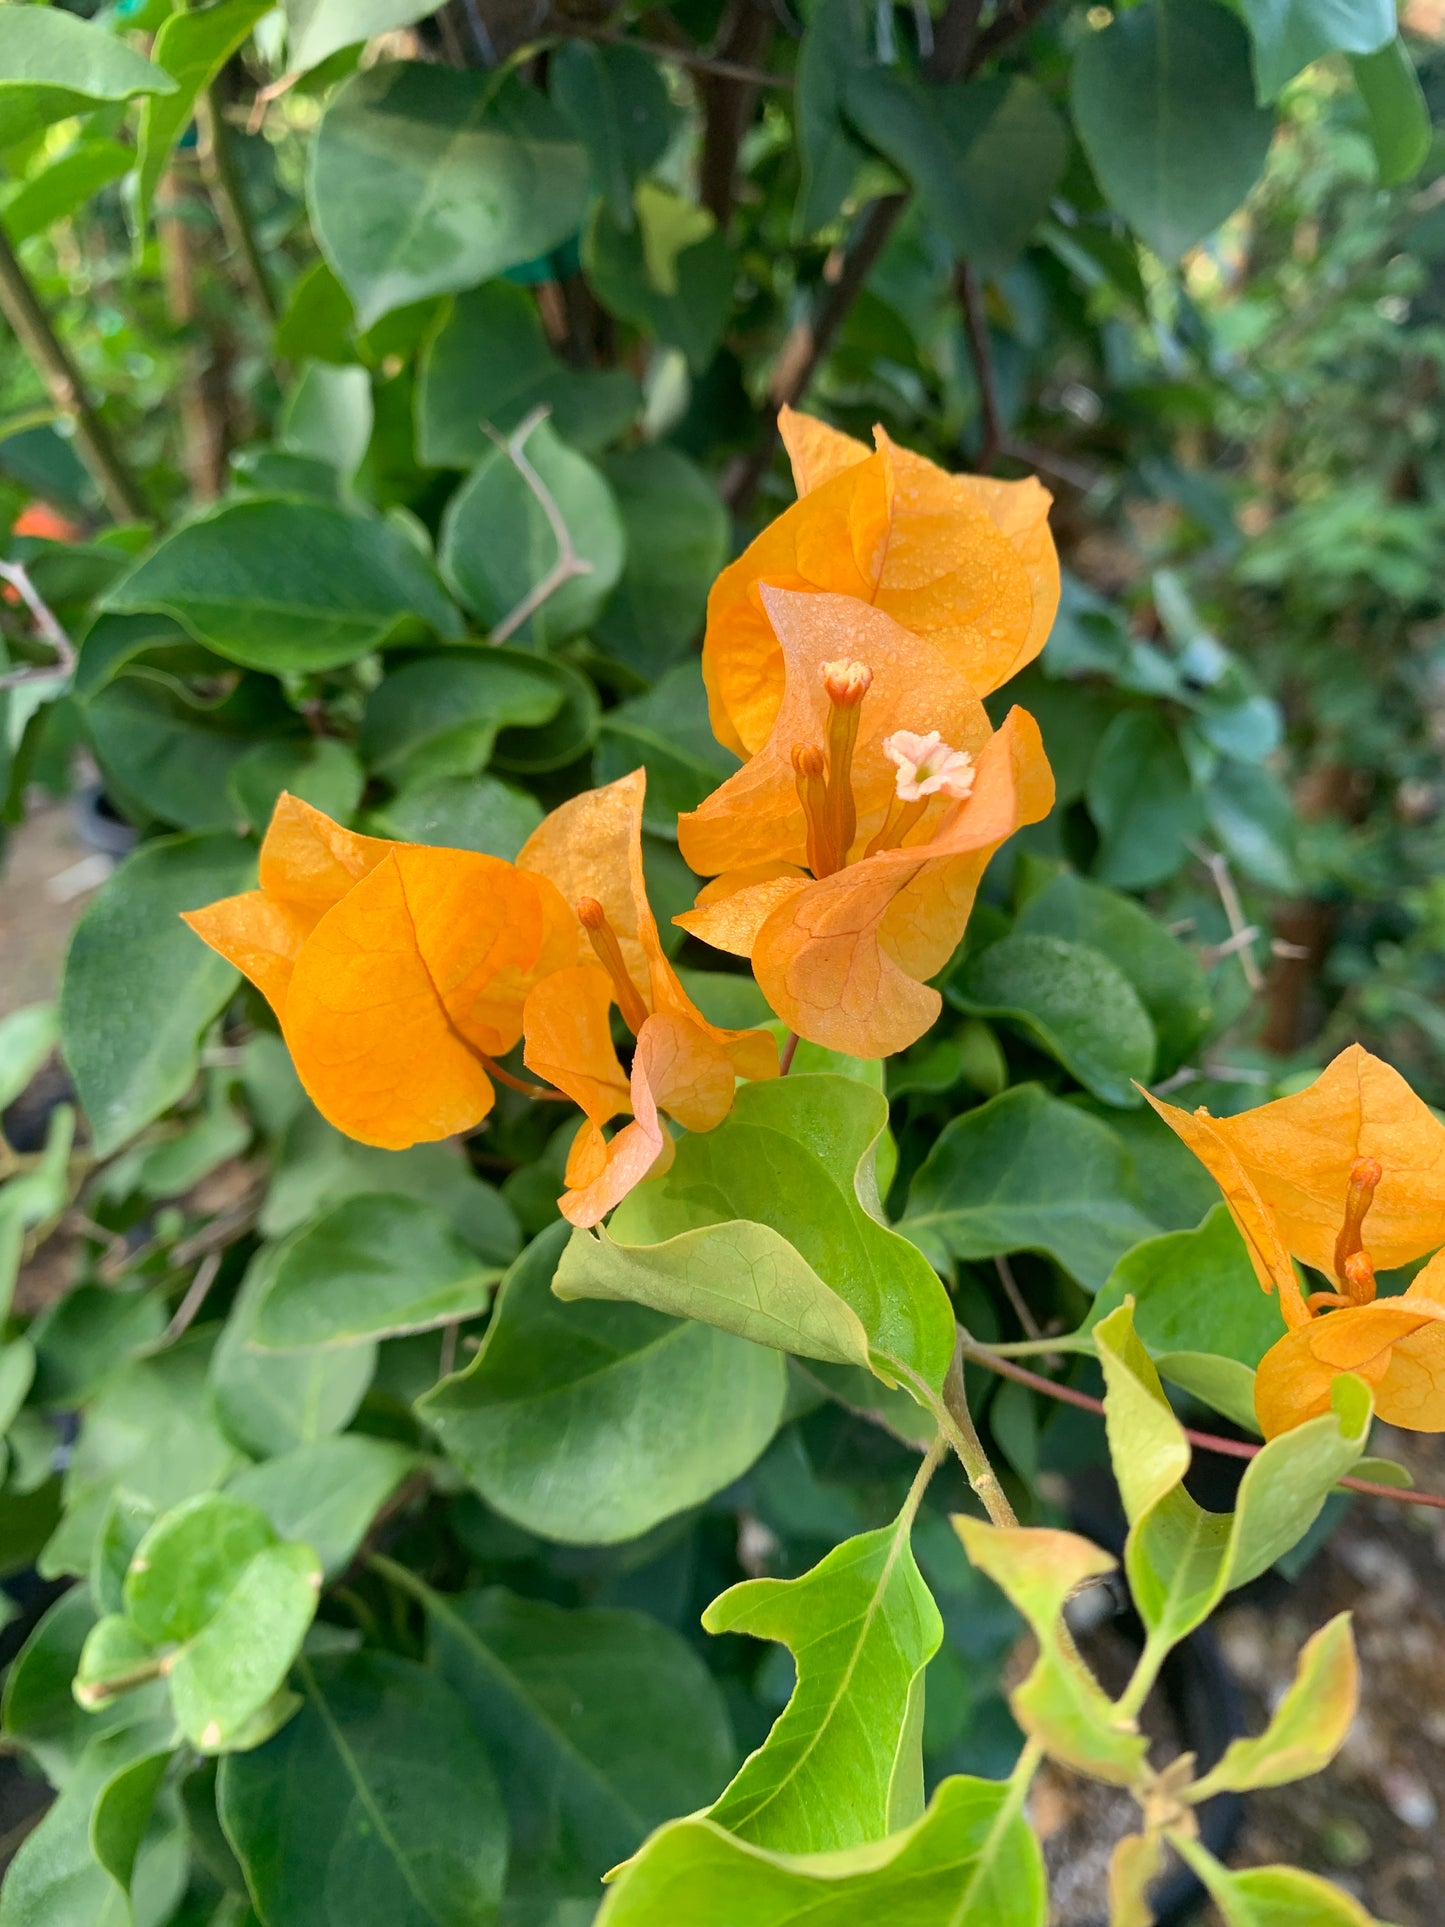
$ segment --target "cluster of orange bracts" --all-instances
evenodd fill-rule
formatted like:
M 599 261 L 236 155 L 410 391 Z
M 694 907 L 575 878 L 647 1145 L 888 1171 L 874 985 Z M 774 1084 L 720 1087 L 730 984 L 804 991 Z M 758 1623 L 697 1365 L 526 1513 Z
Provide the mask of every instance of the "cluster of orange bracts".
M 1018 709 L 994 732 L 980 702 L 1040 652 L 1058 607 L 1059 575 L 1041 486 L 950 475 L 879 436 L 876 450 L 788 411 L 782 423 L 800 496 L 720 577 L 710 597 L 703 663 L 714 730 L 744 766 L 678 827 L 683 857 L 710 882 L 680 924 L 715 946 L 749 958 L 772 1009 L 798 1035 L 858 1057 L 880 1057 L 912 1044 L 938 1016 L 940 996 L 926 985 L 957 947 L 988 857 L 1021 824 L 1040 820 L 1053 804 L 1053 782 L 1035 723 Z M 305 1088 L 334 1126 L 366 1142 L 394 1149 L 473 1128 L 492 1108 L 499 1058 L 524 1039 L 526 1066 L 586 1114 L 569 1154 L 562 1211 L 576 1225 L 593 1225 L 671 1151 L 662 1112 L 690 1131 L 713 1129 L 730 1110 L 736 1079 L 776 1076 L 779 1052 L 770 1032 L 721 1030 L 701 1016 L 663 953 L 645 891 L 641 850 L 642 770 L 554 810 L 511 863 L 479 854 L 358 836 L 293 797 L 281 798 L 261 850 L 259 889 L 187 914 L 192 929 L 243 971 L 271 1002 Z M 613 1003 L 636 1039 L 629 1073 L 612 1040 Z

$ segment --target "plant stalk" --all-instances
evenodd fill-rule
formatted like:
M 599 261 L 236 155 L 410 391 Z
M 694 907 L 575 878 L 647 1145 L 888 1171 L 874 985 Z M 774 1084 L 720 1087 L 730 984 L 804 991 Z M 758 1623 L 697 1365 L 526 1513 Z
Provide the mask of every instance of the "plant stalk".
M 939 1416 L 949 1441 L 963 1466 L 971 1486 L 995 1527 L 1017 1528 L 1018 1520 L 982 1445 L 968 1406 L 963 1373 L 963 1339 L 961 1334 L 944 1383 L 942 1411 Z
M 86 396 L 79 372 L 41 303 L 7 235 L 0 226 L 0 308 L 40 378 L 55 409 L 73 424 L 76 443 L 83 461 L 116 521 L 155 521 L 138 486 L 120 458 L 106 426 Z

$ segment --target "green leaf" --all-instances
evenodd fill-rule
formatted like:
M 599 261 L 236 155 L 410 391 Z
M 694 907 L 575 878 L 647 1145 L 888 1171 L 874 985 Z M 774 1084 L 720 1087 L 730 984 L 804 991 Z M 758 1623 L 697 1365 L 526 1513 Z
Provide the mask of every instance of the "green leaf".
M 308 196 L 312 220 L 321 249 L 354 302 L 358 327 L 366 330 L 389 311 L 431 295 L 466 289 L 557 247 L 578 229 L 585 211 L 587 166 L 584 150 L 543 95 L 517 79 L 416 62 L 387 61 L 355 74 L 333 94 L 313 141 Z
M 88 1744 L 59 1798 L 19 1846 L 0 1891 L 0 1927 L 130 1927 L 132 1916 L 127 1897 L 96 1853 L 91 1825 L 99 1807 L 104 1815 L 100 1847 L 116 1865 L 123 1864 L 121 1814 L 117 1808 L 105 1815 L 109 1794 L 129 1809 L 130 1833 L 142 1819 L 144 1781 L 156 1770 L 146 1762 L 168 1761 L 175 1730 L 169 1721 L 148 1720 L 97 1734 Z M 148 1884 L 158 1871 L 159 1843 L 142 1848 L 137 1876 Z M 168 1902 L 158 1881 L 162 1921 L 180 1897 L 173 1889 Z M 129 1777 L 134 1768 L 141 1776 L 139 1783 Z
M 1236 211 L 1263 170 L 1273 131 L 1273 114 L 1255 103 L 1248 34 L 1236 15 L 1215 0 L 1141 0 L 1141 4 L 1116 14 L 1110 24 L 1083 39 L 1074 58 L 1071 98 L 1076 128 L 1105 195 L 1148 245 L 1166 260 L 1175 261 Z
M 1120 1785 L 1131 1785 L 1146 1767 L 1148 1743 L 1133 1721 L 1118 1712 L 1077 1654 L 1062 1617 L 1065 1603 L 1077 1586 L 1114 1569 L 1114 1558 L 1075 1534 L 1044 1528 L 1001 1528 L 958 1514 L 952 1521 L 972 1564 L 994 1581 L 1028 1621 L 1039 1643 L 1039 1654 L 1028 1676 L 1008 1697 L 1023 1730 L 1043 1743 L 1051 1757 L 1093 1778 Z
M 1357 89 L 1365 106 L 1382 186 L 1400 185 L 1419 172 L 1429 153 L 1432 139 L 1429 108 L 1408 49 L 1399 35 L 1377 52 L 1353 55 L 1350 62 Z
M 1289 80 L 1307 66 L 1333 52 L 1371 55 L 1396 37 L 1396 11 L 1392 0 L 1240 0 L 1240 8 L 1253 41 L 1253 61 L 1259 100 L 1273 100 Z
M 1136 1203 L 1128 1154 L 1105 1124 L 1032 1085 L 1016 1087 L 953 1121 L 942 1132 L 913 1180 L 901 1229 L 943 1267 L 953 1260 L 969 1262 L 1019 1250 L 1039 1250 L 1057 1261 L 1091 1292 L 1101 1287 L 1124 1252 L 1158 1232 Z
M 175 89 L 171 78 L 110 31 L 56 8 L 17 6 L 0 8 L 0 148 L 12 147 L 52 123 L 70 117 L 99 103 L 124 101 L 137 95 L 166 95 Z
M 117 140 L 97 139 L 81 142 L 30 177 L 5 202 L 1 218 L 10 241 L 15 245 L 46 231 L 72 215 L 105 186 L 128 171 L 135 161 L 132 149 Z
M 767 1445 L 781 1419 L 786 1391 L 785 1365 L 778 1354 L 702 1324 L 674 1321 L 634 1305 L 561 1305 L 549 1290 L 568 1228 L 559 1222 L 535 1240 L 504 1279 L 481 1350 L 467 1370 L 443 1382 L 418 1402 L 418 1412 L 481 1495 L 507 1518 L 546 1537 L 576 1544 L 612 1544 L 637 1536 L 663 1519 L 701 1502 L 742 1474 Z
M 1218 1908 L 1225 1927 L 1379 1927 L 1379 1923 L 1349 1894 L 1315 1875 L 1291 1867 L 1275 1866 L 1255 1867 L 1236 1874 L 1224 1868 L 1200 1843 L 1173 1829 L 1167 1837 L 1198 1876 Z
M 538 728 L 512 729 L 501 731 L 492 758 L 493 768 L 521 775 L 538 775 L 571 766 L 593 745 L 602 713 L 597 693 L 591 681 L 568 662 L 540 659 L 547 673 L 554 677 L 563 691 L 562 705 L 553 721 Z
M 124 1895 L 130 1896 L 139 1852 L 155 1807 L 156 1798 L 172 1758 L 172 1747 L 154 1742 L 156 1750 L 142 1755 L 114 1774 L 101 1789 L 90 1819 L 90 1846 L 95 1858 L 111 1877 Z
M 153 198 L 171 155 L 191 121 L 197 101 L 250 34 L 257 21 L 270 10 L 273 0 L 223 0 L 194 12 L 184 10 L 170 14 L 155 37 L 151 53 L 156 65 L 176 83 L 171 91 L 147 99 L 142 108 L 137 145 L 135 227 L 142 238 L 149 221 Z
M 435 1674 L 388 1653 L 301 1663 L 306 1702 L 295 1718 L 261 1748 L 222 1760 L 217 1798 L 224 1830 L 246 1871 L 247 1884 L 262 1917 L 294 1927 L 333 1927 L 341 1919 L 357 1927 L 481 1927 L 497 1918 L 506 1862 L 506 1824 L 490 1761 L 460 1701 Z
M 642 1304 L 678 1318 L 692 1318 L 761 1344 L 797 1355 L 869 1368 L 868 1337 L 856 1313 L 826 1284 L 788 1241 L 763 1223 L 732 1221 L 684 1232 L 655 1244 L 619 1245 L 602 1226 L 595 1233 L 574 1230 L 558 1266 L 552 1290 L 561 1300 L 601 1299 Z
M 103 1616 L 90 1631 L 81 1654 L 72 1689 L 79 1704 L 87 1710 L 109 1706 L 135 1686 L 149 1683 L 159 1675 L 160 1659 L 151 1643 L 143 1638 L 122 1613 Z
M 423 657 L 387 674 L 368 697 L 358 745 L 366 764 L 398 784 L 443 778 L 474 776 L 487 766 L 499 731 L 507 727 L 536 728 L 553 720 L 563 705 L 563 689 L 544 663 L 523 651 L 492 649 Z
M 337 1434 L 350 1422 L 370 1384 L 376 1368 L 376 1347 L 366 1344 L 282 1353 L 261 1351 L 252 1344 L 255 1323 L 283 1247 L 263 1246 L 250 1261 L 211 1361 L 209 1379 L 215 1412 L 226 1434 L 248 1453 L 262 1457 L 286 1453 Z
M 1207 983 L 1197 958 L 1134 900 L 1065 871 L 1028 899 L 1016 921 L 1015 933 L 1051 935 L 1087 945 L 1104 954 L 1129 980 L 1153 1023 L 1158 1045 L 1157 1075 L 1169 1075 L 1196 1045 L 1211 1015 Z
M 489 628 L 494 628 L 546 580 L 561 559 L 557 536 L 537 494 L 505 450 L 493 447 L 451 499 L 442 523 L 440 558 L 446 578 L 469 609 Z M 626 539 L 615 500 L 602 474 L 584 457 L 564 444 L 544 421 L 529 436 L 524 453 L 556 505 L 577 555 L 589 569 L 554 588 L 518 633 L 539 648 L 553 646 L 588 628 L 621 577 Z
M 433 11 L 433 0 L 282 0 L 287 29 L 288 70 L 303 74 L 342 49 L 400 27 L 408 26 Z
M 1187 841 L 1203 829 L 1203 812 L 1175 735 L 1154 711 L 1132 710 L 1118 715 L 1102 737 L 1089 776 L 1086 802 L 1103 838 L 1095 869 L 1099 881 L 1138 890 L 1166 879 L 1180 867 L 1187 855 Z M 1197 0 L 1197 4 L 1213 6 L 1215 0 Z
M 260 1509 L 281 1539 L 300 1540 L 316 1551 L 329 1580 L 348 1567 L 378 1511 L 418 1463 L 415 1452 L 388 1440 L 353 1433 L 307 1443 L 238 1473 L 227 1486 L 227 1495 Z
M 50 1003 L 35 1003 L 12 1011 L 0 1020 L 0 1111 L 8 1108 L 26 1089 L 37 1072 L 50 1056 L 59 1040 L 59 1025 L 56 1007 Z
M 653 59 L 639 49 L 625 45 L 596 45 L 576 39 L 564 40 L 550 63 L 548 81 L 551 100 L 588 151 L 593 181 L 617 221 L 625 228 L 631 224 L 633 188 L 664 155 L 673 131 L 674 115 L 665 81 Z
M 407 786 L 373 815 L 376 832 L 400 840 L 476 851 L 513 861 L 544 816 L 541 807 L 530 794 L 488 775 L 469 778 L 447 778 Z
M 802 185 L 795 217 L 798 235 L 811 235 L 833 223 L 852 192 L 859 171 L 869 157 L 845 113 L 846 101 L 859 73 L 872 61 L 874 50 L 866 9 L 860 0 L 821 0 L 808 21 L 798 56 L 795 126 L 802 171 Z
M 1117 1107 L 1134 1108 L 1143 1102 L 1134 1084 L 1153 1080 L 1157 1042 L 1150 1017 L 1128 977 L 1098 949 L 1062 937 L 1017 931 L 996 944 L 971 954 L 951 984 L 951 1001 L 972 1014 L 1012 1019 L 1096 1096 Z
M 668 670 L 652 690 L 617 705 L 602 718 L 594 761 L 593 781 L 599 785 L 609 783 L 641 766 L 647 770 L 648 781 L 643 810 L 644 828 L 654 834 L 675 839 L 678 814 L 695 808 L 739 767 L 736 758 L 714 740 L 706 713 L 706 696 L 696 658 Z
M 955 1776 L 941 1783 L 924 1817 L 883 1841 L 818 1856 L 767 1853 L 705 1818 L 681 1819 L 659 1830 L 622 1872 L 597 1917 L 597 1927 L 656 1927 L 663 1920 L 697 1927 L 810 1927 L 826 1921 L 828 1927 L 924 1927 L 936 1922 L 987 1923 L 987 1927 L 1043 1927 L 1047 1919 L 1046 1877 L 1037 1841 L 1009 1785 Z
M 294 1235 L 278 1252 L 254 1321 L 254 1343 L 264 1348 L 287 1350 L 362 1343 L 378 1338 L 429 1329 L 484 1312 L 499 1274 L 496 1268 L 480 1267 L 474 1255 L 434 1209 L 410 1198 L 384 1195 L 353 1197 Z
M 599 299 L 614 315 L 682 352 L 693 374 L 705 373 L 718 350 L 733 301 L 737 265 L 723 233 L 714 225 L 699 237 L 697 206 L 656 183 L 647 182 L 637 192 L 634 205 L 637 219 L 628 229 L 620 225 L 602 202 L 597 204 L 584 236 L 582 254 L 587 276 Z M 653 277 L 650 265 L 665 262 L 668 271 L 661 286 Z
M 511 1821 L 510 1889 L 559 1890 L 593 1896 L 597 1879 L 633 1851 L 656 1824 L 707 1804 L 737 1759 L 720 1687 L 684 1639 L 649 1615 L 613 1609 L 566 1609 L 535 1598 L 522 1599 L 500 1588 L 457 1596 L 428 1592 L 426 1602 L 433 1665 L 463 1702 L 496 1765 Z
M 207 1492 L 172 1509 L 146 1532 L 136 1549 L 125 1578 L 123 1594 L 125 1612 L 138 1634 L 152 1645 L 189 1640 L 211 1620 L 254 1555 L 275 1543 L 276 1535 L 265 1515 L 257 1508 L 224 1494 Z
M 208 1623 L 171 1657 L 168 1678 L 175 1719 L 191 1743 L 204 1753 L 249 1747 L 273 1731 L 277 1712 L 284 1716 L 288 1703 L 272 1708 L 314 1617 L 322 1579 L 321 1566 L 312 1547 L 296 1543 L 272 1545 L 258 1552 L 246 1565 Z
M 1291 1686 L 1273 1710 L 1267 1729 L 1256 1737 L 1233 1740 L 1216 1765 L 1189 1789 L 1185 1797 L 1193 1805 L 1224 1789 L 1241 1792 L 1287 1784 L 1325 1770 L 1344 1743 L 1356 1712 L 1358 1692 L 1358 1663 L 1348 1613 L 1338 1614 L 1312 1635 L 1302 1649 Z
M 874 1171 L 875 1150 L 889 1120 L 883 1093 L 846 1078 L 795 1072 L 787 1078 L 742 1085 L 730 1116 L 713 1132 L 681 1138 L 669 1173 L 638 1186 L 613 1216 L 611 1230 L 618 1243 L 655 1245 L 706 1225 L 746 1219 L 777 1232 L 854 1315 L 865 1331 L 876 1369 L 905 1381 L 924 1402 L 936 1401 L 956 1344 L 952 1309 L 937 1277 L 910 1243 L 882 1222 Z
M 1062 178 L 1068 154 L 1068 136 L 1063 122 L 1040 86 L 1024 76 L 995 75 L 965 84 L 930 86 L 893 67 L 860 67 L 847 81 L 845 101 L 848 116 L 918 190 L 931 223 L 957 254 L 986 276 L 1002 274 L 1016 261 L 1047 211 Z
M 1110 1452 L 1130 1526 L 1125 1561 L 1132 1596 L 1148 1633 L 1150 1654 L 1157 1660 L 1211 1613 L 1223 1594 L 1257 1577 L 1306 1535 L 1339 1478 L 1350 1471 L 1363 1451 L 1371 1415 L 1369 1395 L 1362 1383 L 1343 1375 L 1336 1383 L 1334 1412 L 1272 1439 L 1248 1464 L 1232 1514 L 1212 1514 L 1197 1504 L 1181 1483 L 1192 1458 L 1189 1443 L 1166 1401 L 1155 1369 L 1134 1332 L 1128 1304 L 1113 1312 L 1094 1332 L 1107 1387 L 1105 1400 Z
M 166 1689 L 158 1683 L 94 1713 L 82 1711 L 71 1690 L 87 1637 L 96 1622 L 96 1612 L 87 1588 L 80 1584 L 63 1593 L 45 1613 L 5 1673 L 2 1732 L 7 1743 L 27 1753 L 55 1788 L 64 1788 L 76 1770 L 86 1748 L 97 1734 L 164 1713 Z
M 705 1629 L 778 1641 L 792 1651 L 798 1668 L 795 1689 L 762 1746 L 749 1757 L 707 1816 L 733 1834 L 762 1848 L 797 1853 L 836 1851 L 879 1839 L 917 1821 L 923 1810 L 923 1671 L 943 1640 L 943 1621 L 915 1563 L 909 1539 L 916 1507 L 910 1502 L 894 1524 L 839 1544 L 816 1568 L 796 1579 L 758 1579 L 735 1585 L 713 1602 L 702 1617 Z
M 1170 1233 L 1145 1241 L 1121 1258 L 1097 1296 L 1084 1329 L 1091 1330 L 1130 1297 L 1134 1298 L 1133 1328 L 1152 1355 L 1179 1352 L 1214 1353 L 1253 1369 L 1286 1329 L 1275 1297 L 1261 1289 L 1238 1229 L 1224 1204 L 1218 1203 L 1196 1230 Z
M 201 1035 L 239 982 L 235 969 L 197 940 L 178 914 L 242 890 L 253 876 L 254 851 L 234 836 L 205 835 L 168 838 L 147 844 L 127 858 L 87 905 L 72 938 L 60 990 L 61 1048 L 90 1123 L 95 1155 L 107 1157 L 186 1092 L 198 1071 Z
M 1298 824 L 1290 794 L 1276 773 L 1267 767 L 1228 758 L 1222 761 L 1205 788 L 1204 801 L 1210 825 L 1225 851 L 1245 874 L 1268 888 L 1286 894 L 1298 894 L 1301 889 L 1296 850 Z
M 552 352 L 533 298 L 522 288 L 502 280 L 459 295 L 424 348 L 420 359 L 416 411 L 418 458 L 428 466 L 470 468 L 493 450 L 484 425 L 508 435 L 537 407 L 548 407 L 553 428 L 563 441 L 587 454 L 606 445 L 624 431 L 641 411 L 642 395 L 635 378 L 625 370 L 583 371 L 569 367 Z
M 227 785 L 235 807 L 254 835 L 262 834 L 284 789 L 338 821 L 347 822 L 355 811 L 364 789 L 365 775 L 351 747 L 334 737 L 269 739 L 247 750 L 231 767 Z
M 226 659 L 272 673 L 311 672 L 342 666 L 394 639 L 413 639 L 429 629 L 451 641 L 460 637 L 460 619 L 415 545 L 395 526 L 311 501 L 254 499 L 223 506 L 171 534 L 111 591 L 105 606 L 118 611 L 161 610 Z
M 111 682 L 84 706 L 84 723 L 96 758 L 111 788 L 142 821 L 149 815 L 182 829 L 199 831 L 233 829 L 237 812 L 226 790 L 231 771 L 273 731 L 277 749 L 299 724 L 271 680 L 245 676 L 219 701 L 195 700 L 185 686 L 169 675 L 141 669 Z
M 287 454 L 322 464 L 332 475 L 324 499 L 335 499 L 337 479 L 349 483 L 363 463 L 371 441 L 375 420 L 371 379 L 366 369 L 356 366 L 334 366 L 321 361 L 308 362 L 286 397 L 278 425 L 278 449 Z
M 654 680 L 701 633 L 710 586 L 729 556 L 729 521 L 713 481 L 677 450 L 656 446 L 619 451 L 605 459 L 602 469 L 615 494 L 626 537 L 626 559 L 620 582 L 592 628 L 597 645 L 647 680 Z

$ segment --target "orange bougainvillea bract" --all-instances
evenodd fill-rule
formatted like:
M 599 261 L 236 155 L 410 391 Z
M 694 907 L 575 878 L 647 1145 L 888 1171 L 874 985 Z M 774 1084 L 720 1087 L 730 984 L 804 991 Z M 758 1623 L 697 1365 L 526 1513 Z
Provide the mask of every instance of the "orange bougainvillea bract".
M 723 744 L 743 757 L 761 750 L 774 724 L 784 693 L 784 660 L 760 594 L 763 585 L 853 597 L 874 605 L 927 643 L 983 696 L 1002 685 L 1038 655 L 1048 636 L 1059 601 L 1059 567 L 1047 520 L 1052 497 L 1035 479 L 1013 482 L 948 473 L 927 459 L 899 447 L 875 428 L 876 450 L 785 407 L 778 421 L 792 461 L 799 500 L 771 524 L 717 580 L 709 600 L 703 666 L 713 730 Z
M 301 1081 L 323 1115 L 338 1129 L 366 1143 L 396 1149 L 475 1127 L 495 1102 L 489 1062 L 519 1041 L 525 997 L 541 977 L 572 960 L 576 917 L 549 882 L 496 858 L 472 852 L 392 842 L 354 834 L 295 797 L 282 794 L 262 846 L 258 889 L 186 914 L 187 924 L 261 989 L 275 1011 Z
M 1020 825 L 1040 820 L 1053 805 L 1053 779 L 1032 717 L 1015 708 L 995 733 L 971 684 L 947 648 L 909 632 L 882 609 L 854 597 L 762 587 L 759 593 L 784 663 L 784 689 L 770 731 L 755 755 L 679 825 L 679 848 L 694 871 L 715 877 L 678 924 L 718 947 L 749 958 L 771 1008 L 801 1037 L 865 1059 L 904 1050 L 930 1026 L 941 1008 L 941 996 L 925 982 L 947 963 L 964 930 L 981 875 L 991 855 Z
M 519 872 L 547 880 L 574 909 L 578 951 L 570 966 L 541 980 L 528 996 L 523 1019 L 527 1067 L 571 1096 L 587 1115 L 569 1153 L 562 1213 L 575 1225 L 595 1225 L 639 1180 L 670 1154 L 670 1140 L 658 1114 L 665 1111 L 690 1131 L 714 1129 L 732 1108 L 736 1077 L 765 1078 L 778 1073 L 777 1045 L 766 1031 L 722 1029 L 707 1022 L 687 995 L 662 950 L 643 875 L 641 834 L 646 775 L 642 770 L 574 798 L 550 814 L 518 854 Z M 636 1041 L 630 1075 L 624 1072 L 611 1039 L 610 1010 L 614 1001 Z M 602 1127 L 629 1112 L 632 1120 L 607 1140 Z
M 1437 1256 L 1399 1297 L 1376 1298 L 1375 1272 L 1412 1263 L 1445 1245 L 1445 1127 L 1392 1068 L 1356 1045 L 1342 1053 L 1307 1090 L 1236 1116 L 1218 1119 L 1149 1100 L 1217 1180 L 1265 1289 L 1278 1289 L 1287 1332 L 1262 1360 L 1256 1380 L 1256 1411 L 1267 1438 L 1329 1410 L 1330 1381 L 1341 1371 L 1355 1372 L 1371 1385 L 1381 1418 L 1411 1430 L 1445 1430 L 1445 1261 Z M 1326 1289 L 1302 1293 L 1292 1260 L 1297 1259 L 1332 1281 Z

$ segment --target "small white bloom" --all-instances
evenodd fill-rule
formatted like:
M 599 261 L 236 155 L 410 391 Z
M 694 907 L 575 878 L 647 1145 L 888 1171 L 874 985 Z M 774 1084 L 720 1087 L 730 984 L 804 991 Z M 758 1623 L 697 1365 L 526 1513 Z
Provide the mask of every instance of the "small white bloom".
M 897 768 L 896 793 L 900 801 L 916 802 L 940 793 L 961 801 L 971 793 L 975 772 L 974 760 L 968 752 L 956 750 L 943 742 L 938 730 L 922 735 L 900 730 L 887 737 L 882 743 L 883 753 Z

